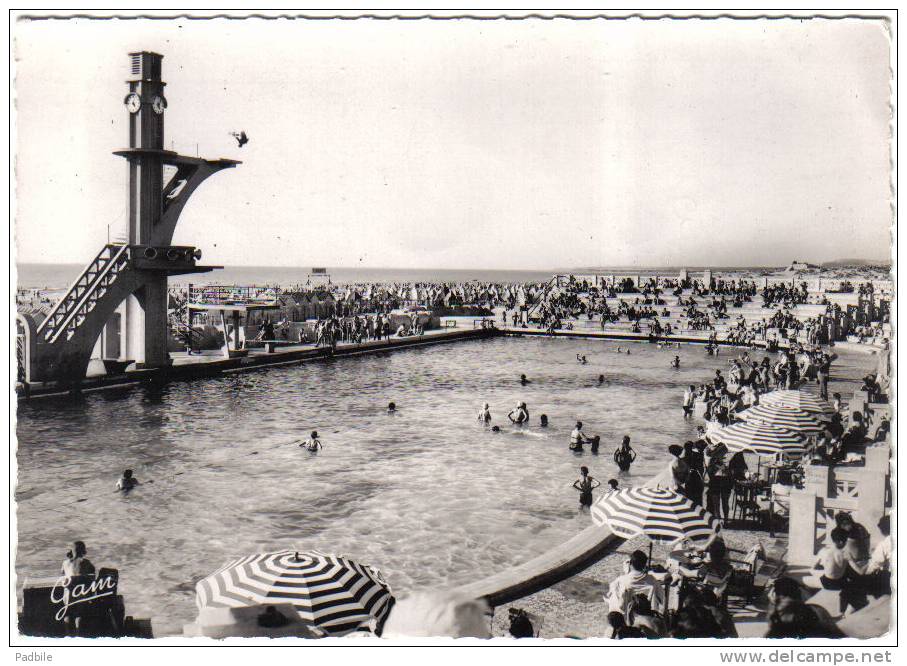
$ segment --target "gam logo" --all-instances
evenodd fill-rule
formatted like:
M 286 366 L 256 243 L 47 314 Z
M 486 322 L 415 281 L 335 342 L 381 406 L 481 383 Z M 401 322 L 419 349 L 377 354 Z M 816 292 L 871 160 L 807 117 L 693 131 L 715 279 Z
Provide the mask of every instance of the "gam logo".
M 114 576 L 109 575 L 104 577 L 99 577 L 89 582 L 72 583 L 72 579 L 68 576 L 61 576 L 55 583 L 50 596 L 52 603 L 61 605 L 55 616 L 55 620 L 62 621 L 66 616 L 69 608 L 78 604 L 113 595 L 116 593 L 117 582 Z

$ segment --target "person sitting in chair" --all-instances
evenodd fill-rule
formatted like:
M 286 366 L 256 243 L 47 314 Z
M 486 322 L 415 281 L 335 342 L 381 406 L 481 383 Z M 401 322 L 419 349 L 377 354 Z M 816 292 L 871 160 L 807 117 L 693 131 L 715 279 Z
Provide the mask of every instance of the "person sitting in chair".
M 709 561 L 699 569 L 698 575 L 703 584 L 713 591 L 716 597 L 723 599 L 733 571 L 732 565 L 726 561 L 727 549 L 723 541 L 716 540 L 708 548 Z
M 608 603 L 610 612 L 616 612 L 626 615 L 633 597 L 637 594 L 641 593 L 648 597 L 652 608 L 659 608 L 663 606 L 664 602 L 663 583 L 647 572 L 648 556 L 640 550 L 634 550 L 629 560 L 629 571 L 611 582 L 606 600 Z

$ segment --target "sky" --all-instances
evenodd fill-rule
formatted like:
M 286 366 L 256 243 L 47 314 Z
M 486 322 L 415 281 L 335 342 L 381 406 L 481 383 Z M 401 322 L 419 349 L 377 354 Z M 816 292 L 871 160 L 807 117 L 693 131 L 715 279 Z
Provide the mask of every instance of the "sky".
M 180 219 L 173 243 L 202 247 L 205 263 L 237 265 L 519 269 L 606 266 L 779 266 L 796 259 L 818 262 L 844 258 L 884 259 L 891 255 L 889 34 L 884 22 L 859 20 L 633 20 L 415 21 L 185 21 L 19 21 L 15 26 L 16 217 L 17 262 L 86 263 L 126 221 L 127 165 L 111 153 L 127 146 L 127 52 L 146 49 L 162 54 L 167 101 L 165 146 L 189 155 L 242 160 L 244 164 L 211 177 L 193 194 Z M 229 133 L 244 129 L 251 141 L 240 149 Z

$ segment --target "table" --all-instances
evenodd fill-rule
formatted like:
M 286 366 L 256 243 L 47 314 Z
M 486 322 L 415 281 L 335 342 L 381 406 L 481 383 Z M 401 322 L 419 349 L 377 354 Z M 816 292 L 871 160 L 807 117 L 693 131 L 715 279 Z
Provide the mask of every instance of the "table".
M 701 554 L 698 558 L 693 555 L 694 551 L 689 551 L 682 548 L 677 548 L 668 555 L 667 562 L 667 568 L 674 573 L 676 573 L 685 578 L 698 578 L 699 570 L 704 562 L 704 558 Z

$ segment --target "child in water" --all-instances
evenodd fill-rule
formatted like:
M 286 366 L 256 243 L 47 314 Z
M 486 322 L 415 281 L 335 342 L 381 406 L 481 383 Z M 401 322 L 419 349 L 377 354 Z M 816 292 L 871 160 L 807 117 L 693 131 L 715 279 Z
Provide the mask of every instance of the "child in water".
M 680 366 L 680 361 L 679 356 L 675 356 L 671 363 L 671 367 L 674 368 L 679 368 Z
M 540 426 L 543 427 L 547 427 L 548 425 L 548 418 L 546 414 L 542 414 L 540 417 Z
M 633 461 L 635 461 L 636 455 L 635 451 L 630 445 L 630 436 L 624 436 L 621 446 L 614 451 L 614 460 L 621 471 L 628 471 Z
M 396 412 L 396 406 L 394 402 L 389 402 L 387 409 L 388 414 L 392 414 Z
M 125 494 L 129 493 L 139 482 L 133 476 L 133 471 L 130 469 L 126 469 L 123 473 L 121 477 L 116 484 L 116 490 Z
M 574 482 L 573 487 L 580 492 L 580 507 L 587 507 L 591 506 L 593 499 L 591 491 L 600 486 L 599 482 L 589 474 L 589 470 L 585 465 L 580 468 L 581 474 L 581 478 Z

